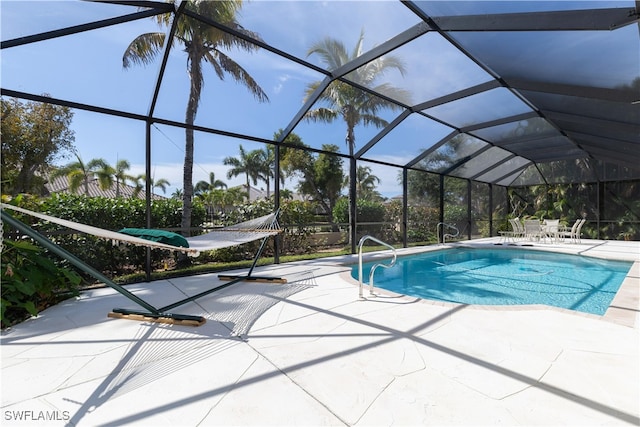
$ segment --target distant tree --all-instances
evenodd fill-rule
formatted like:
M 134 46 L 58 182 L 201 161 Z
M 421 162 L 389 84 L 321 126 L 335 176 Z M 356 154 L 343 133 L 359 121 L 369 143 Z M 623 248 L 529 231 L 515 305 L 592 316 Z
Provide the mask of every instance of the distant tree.
M 299 180 L 298 191 L 303 194 L 308 195 L 311 199 L 319 204 L 327 215 L 328 222 L 333 223 L 333 209 L 341 194 L 342 184 L 344 180 L 343 165 L 343 161 L 341 157 L 330 154 L 336 152 L 340 149 L 335 145 L 326 144 L 321 147 L 325 152 L 321 153 L 316 156 L 307 151 L 298 150 L 288 153 L 290 157 L 288 161 L 292 161 L 296 164 L 295 168 L 301 176 Z
M 258 46 L 230 33 L 222 31 L 199 20 L 186 16 L 181 16 L 172 42 L 181 44 L 187 56 L 187 69 L 189 76 L 190 88 L 185 117 L 185 154 L 183 174 L 183 206 L 181 226 L 186 234 L 191 227 L 191 217 L 193 190 L 193 180 L 194 129 L 190 126 L 194 124 L 204 84 L 203 65 L 210 64 L 219 78 L 224 81 L 225 75 L 229 75 L 237 82 L 245 86 L 259 102 L 268 101 L 268 97 L 249 73 L 224 52 L 238 48 L 249 52 L 257 50 Z M 214 1 L 189 1 L 188 9 L 209 18 L 236 31 L 256 39 L 260 38 L 258 34 L 245 29 L 237 22 L 236 17 L 242 6 L 242 0 Z M 162 51 L 166 36 L 165 32 L 139 34 L 128 46 L 123 56 L 123 67 L 127 68 L 134 64 L 150 64 Z M 171 27 L 173 14 L 162 14 L 153 18 L 162 26 Z
M 151 182 L 152 189 L 159 189 L 164 193 L 162 194 L 166 194 L 167 187 L 170 186 L 170 182 L 167 180 L 162 178 L 157 180 L 152 179 Z
M 116 170 L 104 160 L 100 159 L 101 163 L 95 168 L 94 176 L 97 177 L 99 184 L 102 189 L 109 189 L 113 186 Z
M 407 174 L 407 190 L 409 202 L 413 205 L 429 206 L 434 207 L 439 206 L 440 183 L 440 179 L 439 175 L 419 170 L 409 170 Z M 402 180 L 402 173 L 398 173 L 398 183 L 401 184 Z
M 249 199 L 249 193 L 245 191 L 239 187 L 235 187 L 224 191 L 222 200 L 224 206 L 234 206 L 240 204 Z
M 333 208 L 341 195 L 341 191 L 345 178 L 343 170 L 343 159 L 330 153 L 336 153 L 339 149 L 337 145 L 326 144 L 321 147 L 326 152 L 315 155 L 306 149 L 309 148 L 296 133 L 290 133 L 284 140 L 280 150 L 281 161 L 280 169 L 283 179 L 294 177 L 298 179 L 298 191 L 320 205 L 328 217 L 328 221 L 333 224 Z M 274 134 L 274 139 L 278 140 L 282 134 L 282 129 Z
M 60 168 L 54 169 L 49 176 L 53 179 L 62 176 L 67 176 L 70 193 L 77 193 L 78 189 L 82 186 L 84 190 L 84 194 L 88 195 L 89 191 L 88 186 L 89 182 L 98 176 L 100 188 L 105 189 L 110 188 L 111 182 L 109 177 L 110 173 L 108 162 L 101 158 L 93 159 L 86 163 L 82 159 L 78 153 L 74 153 L 77 160 L 66 165 Z
M 281 196 L 283 200 L 293 200 L 293 193 L 291 190 L 287 189 L 282 189 L 280 192 L 280 196 Z
M 401 107 L 366 91 L 360 90 L 346 82 L 337 80 L 332 82 L 319 98 L 319 102 L 326 105 L 309 110 L 304 118 L 309 121 L 330 123 L 341 118 L 346 123 L 347 131 L 345 139 L 351 161 L 356 161 L 353 157 L 355 146 L 355 127 L 360 124 L 367 126 L 372 125 L 379 128 L 386 126 L 388 122 L 378 115 L 381 110 L 386 109 L 397 110 Z M 409 104 L 409 92 L 386 83 L 377 85 L 376 81 L 387 71 L 394 69 L 404 75 L 405 69 L 403 64 L 397 57 L 390 55 L 384 55 L 363 65 L 350 73 L 345 77 L 353 82 Z M 341 41 L 328 37 L 312 45 L 307 52 L 307 57 L 314 54 L 319 55 L 329 70 L 335 70 L 351 62 L 363 54 L 364 31 L 362 31 L 359 39 L 354 49 L 350 53 Z M 305 101 L 312 95 L 322 82 L 318 81 L 308 85 L 305 97 Z M 352 229 L 348 237 L 354 249 L 353 240 L 356 231 Z M 349 200 L 353 201 L 355 197 L 349 186 Z
M 319 101 L 327 105 L 309 110 L 305 116 L 306 120 L 330 123 L 341 118 L 347 126 L 346 142 L 351 156 L 353 154 L 356 139 L 354 130 L 358 124 L 371 125 L 380 128 L 389 124 L 377 114 L 385 108 L 398 110 L 400 107 L 368 92 L 362 91 L 343 81 L 334 81 L 321 96 Z M 360 85 L 409 103 L 410 96 L 408 91 L 387 84 L 375 85 L 376 80 L 393 68 L 404 75 L 405 71 L 403 63 L 396 57 L 392 55 L 384 55 L 365 64 L 347 75 L 348 79 Z M 318 54 L 329 70 L 335 70 L 352 61 L 363 54 L 364 30 L 354 48 L 350 53 L 341 41 L 328 37 L 312 45 L 307 52 L 307 56 Z M 322 82 L 318 81 L 308 85 L 305 97 L 305 101 L 317 88 Z
M 181 200 L 183 195 L 182 189 L 175 189 L 173 193 L 171 194 L 171 198 L 176 199 L 177 199 Z
M 121 184 L 125 184 L 127 180 L 130 181 L 134 180 L 134 177 L 126 173 L 130 168 L 130 164 L 126 159 L 121 159 L 117 161 L 114 172 L 114 176 L 116 185 L 116 197 L 120 197 L 120 188 Z
M 300 161 L 300 157 L 305 155 L 305 152 L 299 148 L 307 147 L 298 134 L 291 132 L 285 139 L 280 147 L 280 163 L 279 178 L 282 184 L 288 178 L 296 174 L 299 165 L 306 162 Z M 278 141 L 282 137 L 283 129 L 279 129 L 274 135 L 273 140 Z
M 69 129 L 73 116 L 71 108 L 36 102 L 21 102 L 14 98 L 9 99 L 1 98 L 1 116 L 0 121 L 1 144 L 0 169 L 3 193 L 12 194 L 17 194 L 25 192 L 44 194 L 44 177 L 55 161 L 65 158 L 73 149 L 73 144 L 75 139 L 73 131 Z
M 147 179 L 145 174 L 141 174 L 134 178 L 133 177 L 134 186 L 134 190 L 132 196 L 137 197 L 144 188 L 146 184 Z M 162 190 L 163 194 L 166 194 L 166 190 L 169 185 L 170 187 L 170 182 L 165 179 L 154 180 L 154 178 L 150 178 L 150 183 L 152 191 L 157 188 Z
M 356 172 L 356 192 L 358 196 L 358 199 L 362 199 L 371 201 L 378 200 L 382 198 L 379 192 L 376 191 L 377 185 L 381 181 L 376 175 L 372 174 L 372 169 L 368 166 L 358 166 Z M 344 184 L 348 185 L 348 177 Z
M 246 179 L 246 190 L 249 191 L 251 181 L 256 186 L 259 175 L 259 168 L 260 170 L 259 160 L 256 155 L 256 150 L 249 152 L 245 151 L 244 147 L 240 144 L 239 148 L 240 154 L 238 158 L 230 156 L 223 159 L 223 164 L 231 167 L 227 173 L 227 178 L 230 179 L 244 174 Z
M 196 195 L 207 192 L 214 189 L 223 189 L 227 188 L 227 184 L 220 180 L 216 179 L 214 172 L 209 172 L 209 182 L 202 180 L 197 182 L 194 188 L 194 192 Z
M 269 146 L 264 149 L 253 152 L 255 159 L 258 177 L 260 180 L 264 181 L 266 185 L 267 197 L 270 197 L 270 181 L 275 178 L 274 166 L 275 162 L 275 152 L 273 146 Z

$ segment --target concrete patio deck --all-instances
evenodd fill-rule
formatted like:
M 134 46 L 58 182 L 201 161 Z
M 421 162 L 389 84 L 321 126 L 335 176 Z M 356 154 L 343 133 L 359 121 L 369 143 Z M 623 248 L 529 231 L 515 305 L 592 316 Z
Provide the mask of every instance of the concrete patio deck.
M 442 303 L 383 293 L 378 298 L 359 301 L 357 287 L 344 263 L 357 261 L 354 256 L 260 267 L 260 273 L 286 277 L 289 284 L 242 283 L 188 304 L 176 312 L 207 316 L 208 322 L 199 328 L 106 318 L 113 307 L 133 307 L 130 302 L 110 288 L 90 290 L 2 333 L 2 425 L 67 425 L 78 426 L 133 425 L 158 426 L 251 425 L 516 425 L 640 425 L 640 242 L 610 242 L 583 240 L 582 244 L 534 244 L 534 249 L 549 249 L 636 261 L 609 312 L 602 317 L 542 306 L 492 307 Z M 218 281 L 214 273 L 128 286 L 153 304 L 169 303 L 185 295 L 192 295 Z M 482 245 L 498 243 L 498 239 L 484 239 L 465 243 Z

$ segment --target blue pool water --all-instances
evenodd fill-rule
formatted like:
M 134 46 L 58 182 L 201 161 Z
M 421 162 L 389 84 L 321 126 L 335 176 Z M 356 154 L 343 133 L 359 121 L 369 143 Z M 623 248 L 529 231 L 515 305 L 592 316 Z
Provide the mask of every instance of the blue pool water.
M 462 248 L 430 252 L 398 258 L 396 266 L 389 268 L 376 268 L 374 275 L 374 286 L 398 293 L 421 298 L 467 304 L 499 305 L 541 304 L 601 315 L 605 313 L 631 266 L 631 262 L 603 260 L 579 256 L 519 249 L 481 249 Z M 372 263 L 363 264 L 363 281 L 367 284 Z M 352 267 L 352 277 L 358 280 L 358 265 Z

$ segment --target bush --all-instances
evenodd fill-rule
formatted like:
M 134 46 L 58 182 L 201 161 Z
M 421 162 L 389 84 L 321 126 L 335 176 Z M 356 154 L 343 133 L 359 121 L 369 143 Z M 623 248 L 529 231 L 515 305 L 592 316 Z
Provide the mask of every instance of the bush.
M 409 206 L 408 211 L 408 224 L 407 237 L 410 242 L 433 242 L 437 241 L 437 235 L 436 231 L 439 220 L 439 209 L 425 206 Z
M 81 278 L 76 272 L 62 265 L 60 261 L 54 261 L 46 256 L 45 250 L 29 242 L 24 241 L 16 242 L 4 239 L 2 248 L 1 263 L 2 280 L 0 317 L 3 328 L 19 322 L 31 316 L 37 315 L 39 311 L 70 296 L 78 295 Z

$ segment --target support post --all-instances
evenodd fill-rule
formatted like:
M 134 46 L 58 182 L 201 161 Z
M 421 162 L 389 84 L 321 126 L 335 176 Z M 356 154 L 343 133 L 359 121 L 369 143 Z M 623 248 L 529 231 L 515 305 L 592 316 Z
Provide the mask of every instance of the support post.
M 402 210 L 402 234 L 403 246 L 404 248 L 408 247 L 408 237 L 407 233 L 408 223 L 408 170 L 405 166 L 402 173 L 403 180 L 402 185 L 403 189 Z

